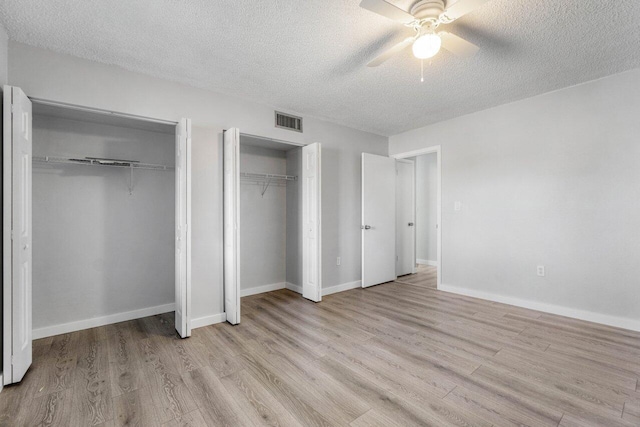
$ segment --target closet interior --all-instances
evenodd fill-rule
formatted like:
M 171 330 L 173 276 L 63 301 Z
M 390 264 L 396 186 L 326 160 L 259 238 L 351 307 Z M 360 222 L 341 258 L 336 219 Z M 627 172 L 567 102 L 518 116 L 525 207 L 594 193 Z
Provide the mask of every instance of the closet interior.
M 241 297 L 281 289 L 286 287 L 301 293 L 302 273 L 302 234 L 300 229 L 302 222 L 301 190 L 302 150 L 300 146 L 249 135 L 240 134 L 240 279 Z
M 33 102 L 32 186 L 33 274 L 32 286 L 34 338 L 60 333 L 61 324 L 65 331 L 95 326 L 97 319 L 118 321 L 139 311 L 139 317 L 172 311 L 175 300 L 175 174 L 176 126 L 168 123 L 149 121 L 43 103 Z

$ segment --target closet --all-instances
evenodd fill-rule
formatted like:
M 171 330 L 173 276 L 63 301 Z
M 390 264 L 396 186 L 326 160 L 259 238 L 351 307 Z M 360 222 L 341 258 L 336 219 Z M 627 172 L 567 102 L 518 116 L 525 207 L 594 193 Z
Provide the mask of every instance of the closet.
M 224 233 L 224 304 L 227 323 L 240 324 L 241 312 L 241 297 L 286 288 L 299 293 L 305 298 L 315 302 L 321 301 L 322 281 L 321 237 L 322 233 L 321 198 L 321 147 L 320 143 L 299 144 L 240 133 L 239 128 L 232 128 L 224 131 L 223 139 Z
M 274 142 L 256 137 L 240 134 L 240 257 L 241 297 L 284 288 L 288 282 L 294 289 L 300 286 L 301 280 L 300 232 L 301 200 L 299 196 L 300 191 L 301 147 L 294 145 Z
M 182 338 L 190 335 L 190 161 L 190 119 L 174 122 L 30 98 L 17 87 L 5 87 L 3 98 L 4 145 L 3 149 L 3 382 L 7 384 L 20 381 L 32 361 L 31 342 L 35 339 L 175 311 L 175 328 Z
M 131 120 L 114 120 L 108 116 L 85 113 L 33 103 L 33 167 L 32 171 L 33 209 L 33 321 L 34 339 L 56 333 L 58 325 L 76 323 L 80 327 L 82 321 L 155 307 L 155 311 L 173 311 L 174 296 L 175 150 L 175 130 L 171 126 Z

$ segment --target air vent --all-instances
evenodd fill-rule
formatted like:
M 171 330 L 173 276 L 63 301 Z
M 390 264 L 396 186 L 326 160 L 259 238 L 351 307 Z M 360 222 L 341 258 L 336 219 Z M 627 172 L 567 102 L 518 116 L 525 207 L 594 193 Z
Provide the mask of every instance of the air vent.
M 275 127 L 287 129 L 299 132 L 303 132 L 302 125 L 303 118 L 286 114 L 276 111 L 275 114 Z

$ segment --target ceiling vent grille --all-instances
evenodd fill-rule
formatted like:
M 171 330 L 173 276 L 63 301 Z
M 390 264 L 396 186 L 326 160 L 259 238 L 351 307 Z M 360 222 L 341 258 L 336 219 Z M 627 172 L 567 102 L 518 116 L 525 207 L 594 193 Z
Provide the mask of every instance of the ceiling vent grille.
M 303 132 L 302 124 L 303 118 L 295 116 L 286 114 L 276 111 L 275 114 L 275 127 L 282 128 L 299 132 Z

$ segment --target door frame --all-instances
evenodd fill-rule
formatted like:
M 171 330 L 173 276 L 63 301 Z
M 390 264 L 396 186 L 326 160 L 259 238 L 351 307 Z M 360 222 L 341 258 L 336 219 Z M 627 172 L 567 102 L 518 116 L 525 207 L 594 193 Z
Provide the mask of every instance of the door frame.
M 437 289 L 441 289 L 443 272 L 442 263 L 442 160 L 441 145 L 436 145 L 420 149 L 398 153 L 389 156 L 396 159 L 405 159 L 427 154 L 436 154 L 437 172 L 437 205 L 436 209 L 437 243 Z
M 6 174 L 11 172 L 11 158 L 4 155 L 7 149 L 7 141 L 11 141 L 11 128 L 4 127 L 3 132 L 2 148 L 3 152 L 3 198 L 2 202 L 3 208 L 3 267 L 12 262 L 11 243 L 11 225 L 12 199 L 11 195 L 13 190 L 12 180 L 6 180 Z M 62 108 L 136 120 L 170 125 L 175 127 L 177 131 L 180 121 L 166 120 L 80 105 L 33 97 L 26 95 L 32 103 Z M 185 233 L 186 241 L 187 265 L 186 296 L 187 328 L 189 337 L 191 329 L 191 276 L 190 272 L 191 266 L 191 218 L 188 219 L 189 227 Z M 2 286 L 4 297 L 2 303 L 3 317 L 12 316 L 12 300 L 5 297 L 11 294 L 13 283 L 11 271 L 3 268 Z M 3 342 L 2 361 L 3 367 L 11 358 L 11 347 L 6 345 L 7 341 L 13 334 L 13 330 L 10 324 L 3 322 Z M 187 173 L 188 187 L 186 197 L 191 200 L 191 192 L 190 187 L 192 179 L 189 158 Z M 11 120 L 11 113 L 3 101 L 2 108 L 3 123 Z M 1 380 L 0 389 L 11 382 L 6 375 L 0 375 Z M 190 145 L 191 135 L 191 119 L 185 119 L 188 123 L 187 130 L 187 137 Z M 15 86 L 5 85 L 4 90 L 10 89 Z M 190 208 L 187 208 L 187 215 L 191 215 Z

